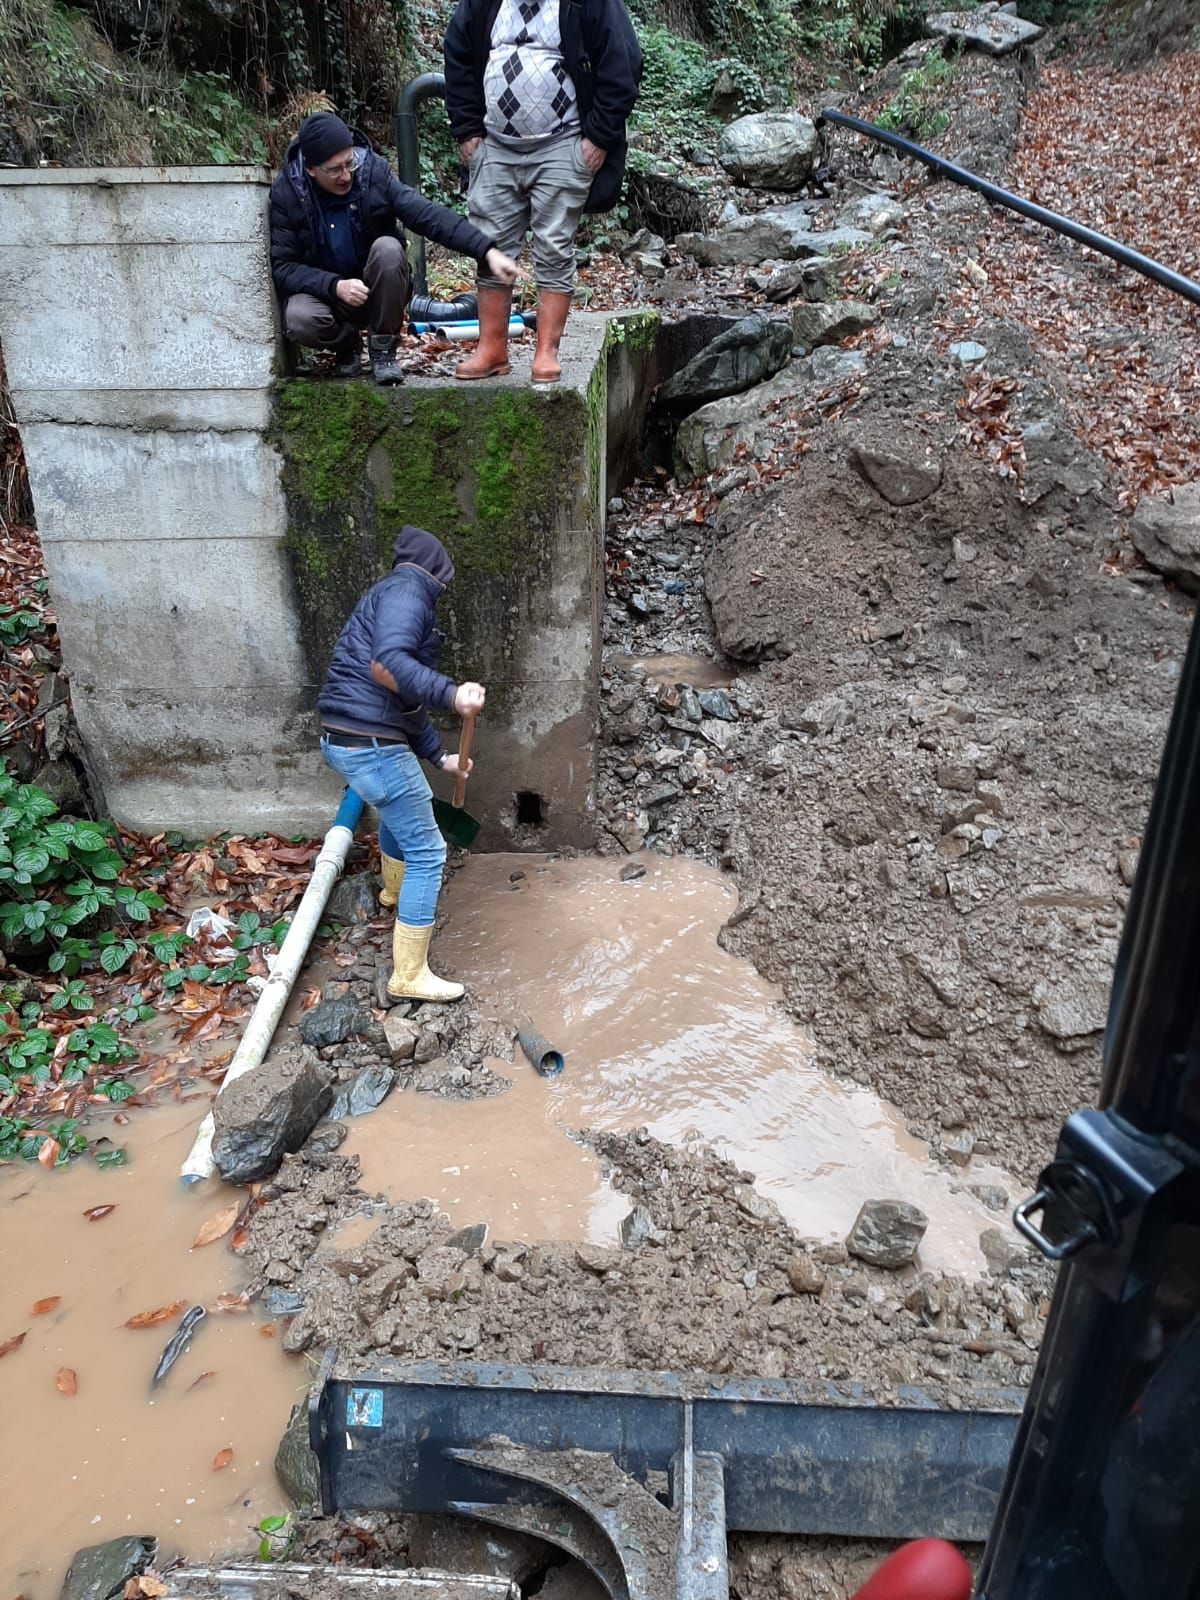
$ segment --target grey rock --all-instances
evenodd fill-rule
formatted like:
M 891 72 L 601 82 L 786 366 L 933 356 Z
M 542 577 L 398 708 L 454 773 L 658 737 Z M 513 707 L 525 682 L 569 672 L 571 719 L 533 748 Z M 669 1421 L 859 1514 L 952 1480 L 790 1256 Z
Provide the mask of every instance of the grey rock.
M 419 1029 L 410 1019 L 390 1012 L 383 1022 L 385 1040 L 393 1061 L 406 1061 L 411 1060 L 415 1052 Z
M 783 303 L 800 295 L 807 301 L 816 302 L 826 299 L 832 291 L 836 276 L 836 264 L 832 258 L 824 256 L 812 256 L 807 259 L 794 262 L 776 268 L 765 283 L 764 294 L 771 303 Z
M 371 921 L 378 913 L 375 880 L 371 874 L 360 873 L 340 880 L 334 887 L 326 907 L 325 916 L 330 921 L 342 924 L 363 924 Z
M 811 373 L 810 365 L 794 362 L 767 382 L 743 393 L 709 403 L 685 418 L 677 431 L 675 441 L 675 471 L 681 483 L 729 465 L 742 444 L 750 457 L 760 457 L 769 452 L 776 428 L 776 418 L 764 416 L 764 407 L 795 397 L 805 386 Z M 833 352 L 839 355 L 859 356 L 857 352 Z
M 272 1286 L 265 1291 L 261 1298 L 260 1304 L 270 1317 L 294 1316 L 302 1309 L 305 1303 L 304 1296 L 297 1291 L 280 1286 Z
M 624 867 L 619 874 L 619 881 L 628 883 L 646 877 L 646 867 L 639 863 L 634 863 Z
M 1073 502 L 1089 497 L 1102 497 L 1106 486 L 1106 474 L 1100 462 L 1076 437 L 1060 407 L 1054 403 L 1045 414 L 1022 427 L 1022 442 L 1026 459 L 1021 498 L 1029 504 L 1037 504 L 1057 491 Z M 1037 398 L 1026 391 L 1027 402 Z
M 950 353 L 962 366 L 972 366 L 980 364 L 986 359 L 988 352 L 986 347 L 974 340 L 957 341 L 949 346 Z
M 647 228 L 643 227 L 638 229 L 619 249 L 620 258 L 627 262 L 640 253 L 647 252 L 660 256 L 666 248 L 664 239 Z M 623 509 L 623 501 L 617 500 L 616 507 L 618 511 Z M 610 502 L 609 511 L 614 509 L 613 503 Z
M 808 1254 L 799 1253 L 789 1259 L 785 1270 L 789 1284 L 794 1292 L 799 1295 L 815 1296 L 820 1294 L 825 1284 L 825 1274 Z
M 960 43 L 963 48 L 976 49 L 992 56 L 1002 56 L 1034 42 L 1042 36 L 1044 30 L 1033 23 L 1005 11 L 980 9 L 947 11 L 927 16 L 924 24 L 930 35 Z
M 904 219 L 903 206 L 892 196 L 881 193 L 871 193 L 857 198 L 842 208 L 837 217 L 838 225 L 864 229 L 877 235 L 889 228 L 897 227 Z
M 681 791 L 677 786 L 670 784 L 661 784 L 653 786 L 646 790 L 642 798 L 643 803 L 646 808 L 653 808 L 674 800 L 680 797 Z
M 365 1114 L 376 1108 L 391 1091 L 394 1086 L 396 1074 L 391 1067 L 367 1066 L 338 1087 L 328 1114 L 332 1121 Z
M 214 1104 L 213 1159 L 222 1179 L 233 1184 L 248 1184 L 275 1172 L 284 1155 L 300 1149 L 331 1102 L 332 1090 L 327 1073 L 316 1061 L 279 1058 L 263 1063 L 224 1088 Z
M 76 768 L 67 759 L 44 762 L 32 775 L 32 783 L 46 792 L 55 802 L 60 812 L 66 816 L 88 816 L 90 812 L 87 794 Z
M 701 691 L 698 697 L 701 710 L 705 716 L 728 722 L 737 720 L 738 714 L 728 695 L 720 688 Z
M 1125 849 L 1118 852 L 1117 859 L 1118 872 L 1123 883 L 1128 886 L 1132 886 L 1136 877 L 1139 856 L 1139 852 L 1135 849 Z
M 817 133 L 813 123 L 799 114 L 785 111 L 769 111 L 741 117 L 724 129 L 718 147 L 718 160 L 726 172 L 737 182 L 753 188 L 772 190 L 798 189 L 811 173 L 818 151 Z
M 679 709 L 681 714 L 689 721 L 699 723 L 703 717 L 703 712 L 697 692 L 690 685 L 682 685 L 680 689 Z
M 753 314 L 742 319 L 719 335 L 661 388 L 659 401 L 677 409 L 694 410 L 708 402 L 747 391 L 771 377 L 787 364 L 791 356 L 792 333 L 788 323 Z
M 331 1153 L 337 1150 L 346 1139 L 349 1132 L 342 1122 L 330 1121 L 319 1125 L 312 1132 L 304 1147 L 307 1152 L 316 1152 Z
M 873 235 L 862 230 L 848 227 L 838 227 L 831 230 L 809 233 L 798 240 L 797 254 L 809 258 L 831 256 L 873 243 Z
M 488 1224 L 482 1222 L 458 1229 L 444 1241 L 444 1247 L 459 1250 L 469 1255 L 478 1252 L 487 1240 L 489 1231 Z
M 1052 982 L 1038 983 L 1033 995 L 1041 1029 L 1062 1046 L 1069 1047 L 1103 1031 L 1107 1016 L 1109 992 L 1108 984 L 1100 977 L 1083 974 L 1068 974 Z
M 635 1251 L 648 1244 L 655 1244 L 663 1242 L 665 1235 L 654 1223 L 650 1213 L 644 1206 L 638 1205 L 622 1219 L 619 1229 L 622 1244 L 627 1249 Z
M 721 65 L 714 74 L 709 93 L 707 107 L 710 114 L 725 122 L 746 112 L 743 84 L 727 65 Z
M 836 347 L 825 346 L 815 349 L 810 359 L 812 376 L 815 381 L 825 386 L 843 382 L 852 377 L 866 374 L 868 360 L 860 350 L 842 350 Z
M 849 456 L 851 463 L 861 475 L 890 505 L 901 506 L 916 503 L 927 498 L 937 490 L 942 480 L 942 464 L 940 458 L 930 458 L 918 447 L 884 451 L 856 444 L 851 446 Z
M 1131 521 L 1131 535 L 1134 545 L 1152 567 L 1178 580 L 1182 586 L 1193 591 L 1200 587 L 1200 481 L 1174 488 L 1165 496 L 1146 496 L 1141 499 Z
M 877 311 L 867 303 L 854 301 L 837 301 L 826 303 L 803 302 L 794 307 L 792 315 L 792 331 L 795 342 L 811 348 L 822 345 L 835 344 L 872 326 L 877 319 Z
M 321 1497 L 319 1464 L 309 1445 L 308 1402 L 307 1398 L 293 1407 L 275 1455 L 274 1466 L 277 1479 L 296 1509 L 308 1512 L 318 1507 Z
M 119 1595 L 128 1579 L 147 1570 L 153 1563 L 157 1554 L 157 1540 L 151 1536 L 125 1536 L 78 1550 L 72 1559 L 62 1586 L 60 1600 L 109 1600 L 110 1596 Z
M 315 1049 L 326 1047 L 342 1043 L 352 1036 L 366 1033 L 372 1025 L 371 1013 L 350 995 L 322 1002 L 302 1016 L 299 1028 L 300 1036 L 304 1043 Z
M 1024 1247 L 1013 1235 L 994 1227 L 983 1230 L 979 1237 L 979 1244 L 992 1276 L 998 1278 L 1006 1276 L 1014 1266 L 1020 1265 L 1026 1258 L 1027 1253 Z
M 918 1207 L 905 1201 L 883 1199 L 864 1202 L 845 1243 L 850 1254 L 871 1264 L 890 1269 L 902 1267 L 914 1259 L 928 1225 L 928 1219 Z

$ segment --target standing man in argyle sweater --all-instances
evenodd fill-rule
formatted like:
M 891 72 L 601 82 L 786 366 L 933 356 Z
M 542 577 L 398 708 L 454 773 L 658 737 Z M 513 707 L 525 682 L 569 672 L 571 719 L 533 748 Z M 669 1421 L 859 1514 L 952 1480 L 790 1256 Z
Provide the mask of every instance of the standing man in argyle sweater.
M 509 256 L 517 255 L 529 231 L 538 290 L 537 341 L 531 376 L 535 384 L 556 383 L 561 375 L 558 354 L 575 280 L 575 237 L 582 213 L 610 210 L 619 198 L 625 163 L 625 124 L 636 101 L 642 66 L 641 50 L 623 0 L 459 0 L 444 42 L 447 111 L 469 178 L 470 222 Z M 475 353 L 455 370 L 459 379 L 480 379 L 509 372 L 507 341 L 512 289 L 490 273 L 485 262 L 478 275 L 480 337 Z

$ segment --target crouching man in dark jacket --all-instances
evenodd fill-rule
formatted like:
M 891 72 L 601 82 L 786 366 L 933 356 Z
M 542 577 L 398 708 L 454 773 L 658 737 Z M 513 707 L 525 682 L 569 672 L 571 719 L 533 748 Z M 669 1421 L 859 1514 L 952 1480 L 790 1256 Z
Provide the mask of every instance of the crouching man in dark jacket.
M 483 709 L 486 690 L 475 682 L 458 685 L 435 669 L 441 635 L 435 627 L 435 608 L 453 577 L 453 565 L 443 545 L 430 533 L 406 525 L 395 542 L 391 572 L 371 588 L 356 607 L 338 638 L 318 702 L 323 732 L 321 746 L 324 759 L 365 803 L 379 811 L 385 890 L 382 902 L 397 907 L 393 939 L 393 972 L 387 988 L 392 997 L 444 1002 L 460 999 L 464 986 L 435 977 L 429 970 L 428 957 L 446 848 L 433 816 L 430 787 L 419 765 L 422 759 L 450 774 L 459 774 L 458 756 L 447 754 L 425 708 L 429 706 L 473 716 Z
M 480 270 L 511 286 L 518 269 L 490 238 L 453 211 L 429 201 L 395 177 L 385 159 L 336 115 L 318 112 L 304 119 L 270 191 L 271 262 L 275 284 L 282 300 L 286 338 L 308 347 L 335 351 L 339 376 L 358 374 L 361 330 L 369 325 L 372 369 L 377 383 L 401 383 L 403 375 L 397 359 L 397 339 L 412 291 L 403 225 L 476 261 Z

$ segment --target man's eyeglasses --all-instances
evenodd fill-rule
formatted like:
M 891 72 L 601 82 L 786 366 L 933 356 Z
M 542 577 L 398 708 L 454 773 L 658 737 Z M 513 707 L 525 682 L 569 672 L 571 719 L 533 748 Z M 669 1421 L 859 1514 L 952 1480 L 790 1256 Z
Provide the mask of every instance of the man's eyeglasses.
M 323 176 L 334 179 L 352 174 L 360 168 L 365 159 L 366 151 L 361 147 L 355 147 L 348 158 L 336 163 L 328 163 L 311 169 Z

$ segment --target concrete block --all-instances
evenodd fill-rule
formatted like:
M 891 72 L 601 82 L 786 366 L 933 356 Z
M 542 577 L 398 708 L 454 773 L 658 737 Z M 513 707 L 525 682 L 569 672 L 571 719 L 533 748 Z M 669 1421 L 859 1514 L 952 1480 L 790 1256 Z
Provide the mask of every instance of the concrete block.
M 261 432 L 252 430 L 224 433 L 194 429 L 138 431 L 132 429 L 56 423 L 33 423 L 22 426 L 30 481 L 43 546 L 59 543 L 115 542 L 138 562 L 160 558 L 135 551 L 139 543 L 210 541 L 224 539 L 280 543 L 286 532 L 286 514 L 280 486 L 280 460 Z M 159 585 L 156 572 L 133 574 L 139 584 Z M 204 590 L 208 575 L 189 571 L 188 578 Z

